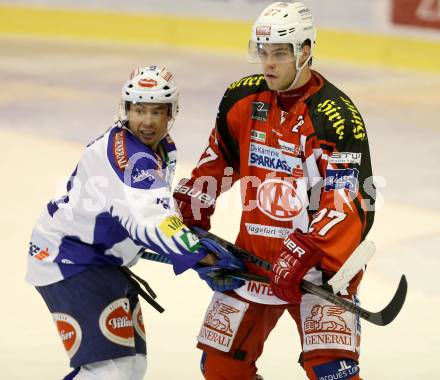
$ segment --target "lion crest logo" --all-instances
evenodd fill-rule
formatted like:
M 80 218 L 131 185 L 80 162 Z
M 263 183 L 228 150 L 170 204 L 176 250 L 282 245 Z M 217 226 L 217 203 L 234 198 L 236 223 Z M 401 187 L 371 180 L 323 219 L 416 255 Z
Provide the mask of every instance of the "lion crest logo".
M 239 310 L 231 306 L 221 302 L 216 301 L 207 315 L 204 325 L 221 333 L 227 335 L 232 336 L 231 322 L 227 314 L 239 313 Z
M 346 321 L 340 316 L 347 311 L 339 307 L 328 305 L 320 306 L 322 305 L 314 305 L 310 312 L 310 316 L 305 319 L 304 326 L 304 330 L 306 334 L 321 332 L 336 332 L 346 334 L 351 334 L 351 329 L 347 327 Z

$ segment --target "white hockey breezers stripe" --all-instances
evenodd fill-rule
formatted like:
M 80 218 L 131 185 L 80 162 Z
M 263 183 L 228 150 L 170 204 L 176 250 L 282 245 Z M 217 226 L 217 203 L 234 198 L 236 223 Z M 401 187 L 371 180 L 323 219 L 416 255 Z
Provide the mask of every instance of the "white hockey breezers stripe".
M 359 245 L 353 252 L 341 267 L 338 271 L 327 283 L 330 287 L 333 293 L 336 294 L 353 279 L 356 274 L 360 272 L 368 262 L 376 251 L 376 247 L 374 242 L 365 240 L 359 244 Z

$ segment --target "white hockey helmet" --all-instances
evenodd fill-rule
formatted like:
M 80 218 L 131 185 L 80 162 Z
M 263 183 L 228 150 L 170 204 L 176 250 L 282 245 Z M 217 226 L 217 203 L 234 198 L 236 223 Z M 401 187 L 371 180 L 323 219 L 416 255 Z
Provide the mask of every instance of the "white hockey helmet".
M 302 54 L 302 48 L 305 41 L 310 40 L 311 57 L 306 61 L 309 62 L 313 54 L 316 38 L 316 30 L 311 12 L 307 6 L 300 2 L 275 2 L 265 8 L 252 27 L 251 37 L 249 43 L 249 58 L 251 62 L 260 63 L 260 44 L 271 43 L 269 44 L 283 43 L 287 43 L 292 45 L 294 55 L 296 59 L 298 68 L 299 59 Z
M 122 106 L 121 119 L 124 120 L 127 116 L 127 103 L 154 103 L 171 104 L 171 115 L 172 119 L 169 123 L 168 129 L 170 129 L 179 110 L 178 101 L 179 94 L 176 82 L 172 73 L 165 68 L 155 65 L 151 65 L 146 67 L 139 67 L 133 70 L 128 81 L 122 86 Z

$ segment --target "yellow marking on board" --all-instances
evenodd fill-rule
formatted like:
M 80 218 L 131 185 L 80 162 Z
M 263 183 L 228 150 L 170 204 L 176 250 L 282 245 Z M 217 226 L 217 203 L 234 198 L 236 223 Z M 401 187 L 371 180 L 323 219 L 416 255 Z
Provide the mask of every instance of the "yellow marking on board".
M 157 14 L 136 14 L 102 11 L 54 9 L 8 6 L 0 6 L 0 35 L 12 36 L 59 38 L 93 41 L 101 41 L 121 43 L 139 43 L 147 45 L 162 45 L 205 49 L 228 52 L 240 52 L 245 58 L 251 27 L 251 22 L 182 17 Z M 318 29 L 316 58 L 364 65 L 408 69 L 415 71 L 440 73 L 440 41 L 422 39 L 355 32 Z

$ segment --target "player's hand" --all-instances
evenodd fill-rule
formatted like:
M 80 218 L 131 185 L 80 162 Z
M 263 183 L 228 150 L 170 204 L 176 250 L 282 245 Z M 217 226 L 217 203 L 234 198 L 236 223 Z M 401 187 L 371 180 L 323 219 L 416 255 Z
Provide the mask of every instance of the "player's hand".
M 210 217 L 214 211 L 215 205 L 215 199 L 205 192 L 201 188 L 196 185 L 194 179 L 187 179 L 183 178 L 179 182 L 174 191 L 173 195 L 184 223 L 185 224 L 190 227 L 194 226 L 198 226 L 206 230 L 210 230 Z
M 281 250 L 277 256 L 275 256 L 270 275 L 270 281 L 272 289 L 275 295 L 281 299 L 293 303 L 299 303 L 301 299 L 302 293 L 300 286 L 301 281 L 309 270 L 319 263 L 323 256 L 323 252 L 304 235 L 298 230 L 296 230 L 285 239 Z
M 238 270 L 242 271 L 246 269 L 244 263 L 216 242 L 208 238 L 201 238 L 200 242 L 208 251 L 214 253 L 217 259 L 214 264 L 207 266 L 199 264 L 193 268 L 198 272 L 201 279 L 207 282 L 208 286 L 213 290 L 222 292 L 238 288 L 244 285 L 244 280 L 229 277 L 224 274 L 229 270 Z

